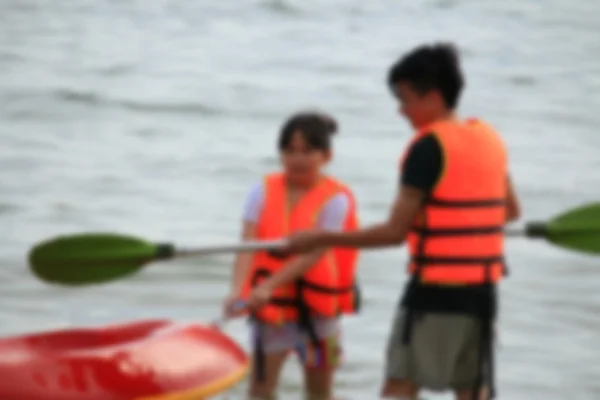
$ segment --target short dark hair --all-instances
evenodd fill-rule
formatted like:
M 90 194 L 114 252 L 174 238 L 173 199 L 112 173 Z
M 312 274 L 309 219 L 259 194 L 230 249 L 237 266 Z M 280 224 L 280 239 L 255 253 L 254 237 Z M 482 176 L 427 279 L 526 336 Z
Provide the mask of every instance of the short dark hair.
M 450 109 L 456 108 L 463 88 L 465 84 L 460 65 L 458 53 L 454 45 L 450 43 L 436 43 L 429 45 L 422 45 L 401 57 L 390 69 L 388 75 L 388 85 L 393 89 L 399 82 L 406 82 L 415 90 L 422 94 L 432 90 L 439 91 L 446 105 Z
M 334 118 L 326 114 L 318 112 L 301 112 L 293 115 L 285 122 L 281 129 L 278 142 L 278 149 L 282 151 L 286 150 L 290 145 L 295 132 L 300 132 L 302 136 L 310 148 L 316 150 L 329 151 L 331 148 L 331 138 L 337 131 L 338 124 Z

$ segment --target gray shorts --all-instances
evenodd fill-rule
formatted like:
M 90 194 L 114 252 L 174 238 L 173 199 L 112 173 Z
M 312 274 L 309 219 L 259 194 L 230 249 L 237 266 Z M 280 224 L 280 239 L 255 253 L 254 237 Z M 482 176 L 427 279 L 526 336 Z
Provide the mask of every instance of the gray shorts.
M 405 309 L 399 309 L 395 315 L 386 352 L 386 375 L 388 379 L 407 379 L 421 388 L 437 391 L 442 390 L 470 390 L 476 382 L 479 369 L 479 356 L 481 329 L 481 321 L 468 315 L 441 313 L 426 313 L 417 317 L 413 322 L 411 339 L 408 345 L 403 345 L 402 338 L 406 313 Z
M 260 324 L 260 335 L 265 353 L 284 352 L 296 352 L 304 366 L 316 368 L 321 367 L 334 367 L 338 366 L 343 355 L 341 340 L 341 330 L 340 321 L 336 318 L 316 318 L 312 321 L 319 343 L 313 343 L 306 331 L 300 329 L 296 323 L 288 323 L 280 325 L 274 325 Z M 253 321 L 250 334 L 251 345 L 254 346 L 259 332 L 259 323 Z

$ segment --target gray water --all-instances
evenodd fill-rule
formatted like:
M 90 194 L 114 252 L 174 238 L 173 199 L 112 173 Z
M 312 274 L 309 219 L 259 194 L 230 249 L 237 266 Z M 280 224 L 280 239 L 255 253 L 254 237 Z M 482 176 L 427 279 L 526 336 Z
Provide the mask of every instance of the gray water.
M 234 1 L 1 0 L 0 5 L 0 268 L 0 335 L 79 325 L 90 325 L 160 316 L 183 321 L 207 321 L 216 316 L 226 290 L 232 255 L 153 265 L 130 279 L 94 288 L 70 289 L 41 284 L 26 270 L 26 252 L 35 242 L 64 232 L 105 230 L 118 231 L 185 244 L 212 243 L 237 239 L 243 197 L 256 179 L 278 166 L 274 146 L 277 130 L 287 115 L 303 107 L 318 107 L 335 114 L 342 126 L 331 171 L 356 189 L 363 223 L 377 222 L 386 216 L 397 183 L 396 160 L 410 137 L 410 128 L 399 117 L 384 83 L 387 67 L 403 52 L 422 42 L 439 39 L 457 41 L 469 82 L 462 102 L 461 113 L 485 118 L 502 132 L 510 151 L 511 169 L 527 219 L 543 219 L 572 206 L 600 198 L 600 135 L 600 2 L 589 0 L 559 1 L 509 0 L 505 1 L 445 0 L 410 2 L 376 0 Z M 500 399 L 600 399 L 600 301 L 598 259 L 567 252 L 542 243 L 511 239 L 507 249 L 513 275 L 502 285 L 501 348 L 498 357 Z M 337 395 L 347 399 L 376 398 L 382 374 L 383 350 L 393 309 L 405 278 L 405 249 L 364 252 L 360 274 L 366 297 L 364 314 L 345 321 L 347 361 L 338 378 Z M 292 361 L 285 370 L 284 399 L 300 398 L 298 370 Z M 247 347 L 245 323 L 235 320 L 226 330 Z

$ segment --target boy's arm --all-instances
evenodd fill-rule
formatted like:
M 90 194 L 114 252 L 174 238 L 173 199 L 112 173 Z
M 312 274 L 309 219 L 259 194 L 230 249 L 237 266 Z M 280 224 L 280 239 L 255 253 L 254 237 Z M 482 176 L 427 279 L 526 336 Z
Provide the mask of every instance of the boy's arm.
M 509 175 L 507 177 L 507 184 L 506 207 L 506 221 L 509 222 L 515 221 L 519 218 L 521 213 L 520 208 L 519 200 Z

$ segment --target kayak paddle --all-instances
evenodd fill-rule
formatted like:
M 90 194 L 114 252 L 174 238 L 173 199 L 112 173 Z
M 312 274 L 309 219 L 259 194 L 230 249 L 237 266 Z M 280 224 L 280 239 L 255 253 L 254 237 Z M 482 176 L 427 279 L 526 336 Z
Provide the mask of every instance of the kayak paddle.
M 60 284 L 75 285 L 97 284 L 117 279 L 133 274 L 150 262 L 183 257 L 235 252 L 260 251 L 278 250 L 286 244 L 284 240 L 253 242 L 241 242 L 193 248 L 179 248 L 169 243 L 154 243 L 132 236 L 108 233 L 86 233 L 58 237 L 39 243 L 29 251 L 29 264 L 33 273 L 43 281 Z
M 600 254 L 600 203 L 591 203 L 570 210 L 560 214 L 546 222 L 535 221 L 527 223 L 524 229 L 510 230 L 505 231 L 506 236 L 524 236 L 530 238 L 541 238 L 559 247 L 574 251 L 577 251 L 590 254 Z
M 47 282 L 72 285 L 86 285 L 106 282 L 133 274 L 150 262 L 182 257 L 234 252 L 279 250 L 285 247 L 285 240 L 242 242 L 189 249 L 181 249 L 172 244 L 153 243 L 133 236 L 105 233 L 89 233 L 58 237 L 38 244 L 30 251 L 29 257 L 30 267 L 35 275 Z M 591 203 L 563 213 L 546 222 L 528 222 L 523 229 L 505 231 L 507 236 L 521 236 L 544 239 L 557 246 L 571 250 L 592 254 L 600 254 L 600 203 Z

